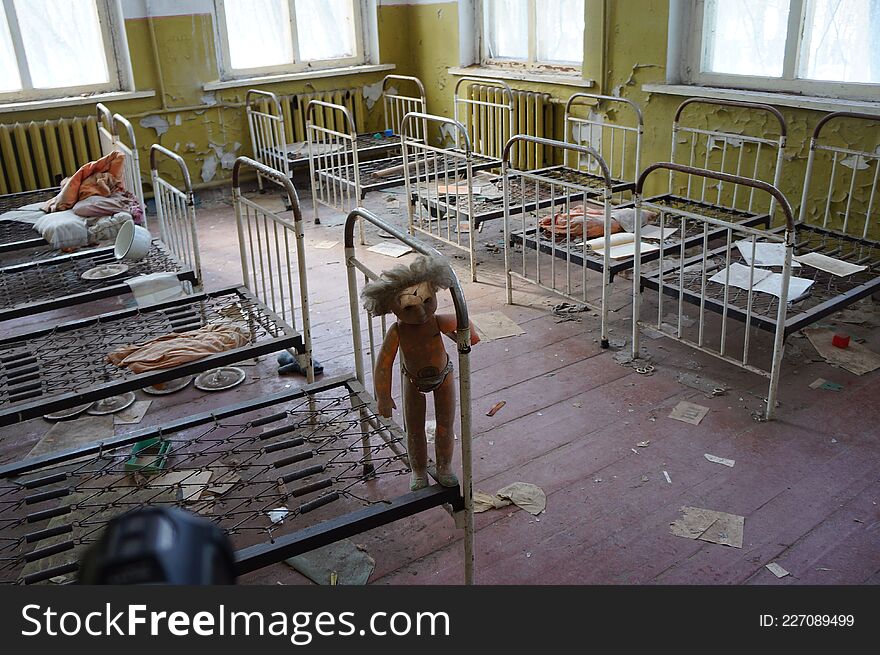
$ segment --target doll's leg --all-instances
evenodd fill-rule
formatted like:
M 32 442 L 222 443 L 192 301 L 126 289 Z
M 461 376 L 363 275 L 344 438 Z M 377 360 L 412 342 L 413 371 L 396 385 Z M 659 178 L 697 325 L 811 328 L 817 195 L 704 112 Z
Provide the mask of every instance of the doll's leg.
M 435 453 L 437 468 L 437 480 L 441 485 L 449 487 L 458 485 L 458 480 L 452 468 L 452 464 L 454 452 L 454 429 L 456 405 L 454 376 L 450 373 L 441 385 L 434 392 L 435 415 L 436 419 Z
M 407 448 L 411 470 L 411 479 L 410 488 L 414 491 L 428 486 L 427 465 L 427 446 L 425 430 L 426 399 L 404 375 L 403 385 L 404 401 L 404 408 L 407 432 Z

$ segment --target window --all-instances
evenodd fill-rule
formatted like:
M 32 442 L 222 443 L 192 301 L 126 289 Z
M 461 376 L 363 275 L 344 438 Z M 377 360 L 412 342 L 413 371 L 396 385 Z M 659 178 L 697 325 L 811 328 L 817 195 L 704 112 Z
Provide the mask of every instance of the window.
M 228 79 L 250 75 L 292 72 L 315 68 L 357 64 L 365 61 L 361 23 L 362 3 L 358 0 L 217 0 L 217 13 L 224 77 Z
M 877 99 L 880 95 L 880 0 L 696 0 L 690 20 L 691 41 L 687 49 L 684 76 L 689 83 L 752 89 Z
M 540 68 L 580 69 L 583 62 L 584 45 L 585 7 L 584 0 L 482 0 L 478 5 L 479 19 L 477 24 L 482 24 L 481 63 L 486 64 L 512 63 L 528 68 Z
M 0 0 L 0 100 L 9 101 L 53 98 L 91 92 L 117 91 L 124 87 L 115 52 L 124 50 L 117 25 L 121 25 L 118 3 L 98 0 Z

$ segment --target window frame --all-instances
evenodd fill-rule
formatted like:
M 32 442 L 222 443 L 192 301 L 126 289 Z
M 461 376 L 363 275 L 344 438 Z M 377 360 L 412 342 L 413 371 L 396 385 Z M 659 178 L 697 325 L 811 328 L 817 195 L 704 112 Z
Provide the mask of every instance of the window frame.
M 368 63 L 369 58 L 367 45 L 370 41 L 368 37 L 369 21 L 365 20 L 369 10 L 368 3 L 364 0 L 351 0 L 354 11 L 354 33 L 356 54 L 351 57 L 332 59 L 308 60 L 300 60 L 295 8 L 295 0 L 287 0 L 290 19 L 290 26 L 293 54 L 293 62 L 267 66 L 238 69 L 232 68 L 225 12 L 225 0 L 214 0 L 215 12 L 215 33 L 217 45 L 220 80 L 228 81 L 262 76 L 355 66 Z
M 10 33 L 22 88 L 15 91 L 0 92 L 0 103 L 6 104 L 46 100 L 62 99 L 76 96 L 133 90 L 131 68 L 127 40 L 124 28 L 124 19 L 120 0 L 94 0 L 104 44 L 104 52 L 108 73 L 108 79 L 106 83 L 48 88 L 33 88 L 27 68 L 27 59 L 12 0 L 0 0 L 0 10 L 5 12 L 10 29 Z
M 528 49 L 529 53 L 527 60 L 522 60 L 488 57 L 488 40 L 486 34 L 487 25 L 484 19 L 486 15 L 485 0 L 475 0 L 474 4 L 476 51 L 480 65 L 490 67 L 502 67 L 533 72 L 539 71 L 554 74 L 580 74 L 583 69 L 585 58 L 584 45 L 588 28 L 586 18 L 590 3 L 585 1 L 584 8 L 584 41 L 582 41 L 581 58 L 579 62 L 566 63 L 558 62 L 544 62 L 537 59 L 537 8 L 538 0 L 529 0 L 528 33 L 529 45 Z
M 876 101 L 880 96 L 880 84 L 839 82 L 798 77 L 801 69 L 801 60 L 810 0 L 789 0 L 789 12 L 782 73 L 782 77 L 754 76 L 707 72 L 702 70 L 710 41 L 704 37 L 704 20 L 708 0 L 689 0 L 684 12 L 679 17 L 678 35 L 670 29 L 669 38 L 671 49 L 673 39 L 683 38 L 687 42 L 681 49 L 680 82 L 684 84 L 721 88 L 749 90 L 860 100 Z

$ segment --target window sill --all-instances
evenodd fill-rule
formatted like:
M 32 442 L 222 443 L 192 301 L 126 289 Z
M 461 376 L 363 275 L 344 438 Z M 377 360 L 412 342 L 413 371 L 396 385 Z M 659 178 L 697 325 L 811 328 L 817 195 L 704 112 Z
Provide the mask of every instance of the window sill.
M 363 64 L 353 66 L 301 71 L 290 73 L 276 74 L 210 82 L 203 85 L 204 91 L 213 91 L 280 82 L 315 79 L 369 73 L 388 71 L 394 70 L 396 66 L 392 64 Z
M 709 87 L 694 85 L 646 84 L 641 87 L 643 92 L 683 96 L 758 102 L 774 105 L 821 111 L 854 111 L 871 114 L 880 115 L 880 102 L 790 94 L 770 92 Z
M 4 103 L 0 104 L 0 114 L 72 106 L 90 105 L 100 102 L 112 102 L 116 101 L 140 99 L 153 97 L 157 94 L 153 89 L 144 91 L 121 91 L 95 94 L 91 95 Z
M 575 74 L 567 74 L 537 73 L 529 71 L 522 71 L 504 68 L 474 66 L 472 67 L 452 67 L 447 70 L 451 75 L 531 82 L 580 87 L 587 88 L 594 86 L 595 82 L 589 79 L 584 79 Z

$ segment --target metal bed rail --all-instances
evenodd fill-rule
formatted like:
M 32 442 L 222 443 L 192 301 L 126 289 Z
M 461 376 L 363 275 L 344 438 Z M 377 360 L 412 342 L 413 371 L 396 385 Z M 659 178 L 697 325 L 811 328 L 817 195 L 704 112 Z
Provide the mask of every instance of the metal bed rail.
M 399 75 L 387 75 L 382 81 L 382 103 L 384 115 L 384 126 L 386 130 L 391 130 L 396 137 L 402 133 L 402 124 L 407 113 L 416 112 L 427 113 L 426 95 L 424 86 L 419 77 Z M 395 87 L 396 83 L 416 88 L 416 92 L 411 95 L 406 95 Z M 424 131 L 419 135 L 424 141 L 427 137 Z
M 298 352 L 301 366 L 307 370 L 307 380 L 310 384 L 314 379 L 314 366 L 311 341 L 307 273 L 302 214 L 297 193 L 291 181 L 283 172 L 271 169 L 258 161 L 245 157 L 238 157 L 233 165 L 232 194 L 239 242 L 243 282 L 250 292 L 295 330 L 301 325 L 304 343 L 302 352 Z M 282 216 L 243 196 L 239 182 L 243 169 L 252 169 L 261 176 L 284 188 L 292 219 Z M 297 299 L 299 303 L 299 321 L 297 317 Z M 295 264 L 291 260 L 291 250 L 295 258 Z
M 608 295 L 610 287 L 611 216 L 614 187 L 610 169 L 598 151 L 589 147 L 525 135 L 516 135 L 506 144 L 502 163 L 504 211 L 504 254 L 507 303 L 513 304 L 512 278 L 518 278 L 577 302 L 598 309 L 601 315 L 601 344 L 604 349 L 609 346 L 608 325 Z M 604 183 L 598 198 L 596 188 L 559 179 L 542 171 L 519 171 L 512 168 L 510 155 L 518 141 L 542 145 L 547 152 L 562 151 L 566 160 L 572 153 L 579 160 L 594 160 Z M 580 248 L 581 264 L 591 256 L 600 261 L 602 277 L 598 303 L 588 293 L 590 289 L 586 266 L 573 263 L 572 257 L 575 241 L 572 237 L 572 219 L 580 207 L 584 224 Z M 590 247 L 586 233 L 586 212 L 589 202 L 602 202 L 603 246 L 601 255 L 596 258 Z M 532 253 L 524 246 L 519 254 L 512 251 L 511 233 L 516 230 L 523 235 L 533 233 L 537 242 L 541 237 L 542 228 L 540 221 L 544 216 L 551 219 L 551 232 L 549 250 L 536 246 Z M 551 199 L 541 211 L 527 201 L 524 190 L 532 187 L 541 189 L 541 193 Z M 564 243 L 569 244 L 564 253 L 556 252 L 556 216 L 561 214 L 565 222 Z M 519 198 L 512 190 L 513 181 L 518 182 Z
M 194 196 L 189 172 L 185 162 L 180 155 L 158 144 L 152 144 L 150 151 L 150 169 L 160 236 L 167 249 L 184 265 L 193 271 L 195 276 L 195 288 L 200 288 L 202 284 L 200 252 L 197 229 Z M 179 170 L 183 185 L 182 190 L 161 176 L 158 169 L 161 158 L 166 158 L 174 162 Z M 194 291 L 191 284 L 188 293 Z
M 686 345 L 747 370 L 770 378 L 765 415 L 768 420 L 774 416 L 784 345 L 795 237 L 793 212 L 787 198 L 774 186 L 762 181 L 725 173 L 667 162 L 651 164 L 640 175 L 635 188 L 636 219 L 633 282 L 633 323 L 632 356 L 640 355 L 640 328 L 647 325 Z M 645 209 L 658 209 L 649 199 L 643 199 L 644 186 L 651 174 L 659 171 L 685 175 L 690 179 L 703 178 L 751 189 L 771 196 L 784 216 L 784 231 L 764 230 L 706 215 L 668 209 L 660 215 L 660 228 L 672 227 L 681 234 L 678 256 L 673 262 L 667 249 L 660 248 L 655 287 L 657 291 L 656 322 L 643 321 L 641 314 L 642 288 L 651 278 L 642 275 L 640 214 Z M 774 244 L 784 250 L 783 265 L 772 281 L 778 294 L 770 370 L 753 364 L 752 339 L 753 318 L 752 308 L 768 273 L 756 265 L 757 243 Z M 698 255 L 690 257 L 683 238 L 686 233 L 702 235 Z M 683 320 L 685 303 L 697 305 L 698 316 L 693 326 L 686 328 Z M 707 287 L 719 284 L 724 287 L 720 302 L 707 303 Z M 664 317 L 668 308 L 664 296 L 672 296 L 673 310 L 677 316 L 676 324 L 668 324 Z M 720 331 L 706 321 L 711 316 L 720 315 Z M 738 251 L 749 255 L 745 265 L 736 262 Z M 690 281 L 701 290 L 698 294 L 685 292 Z M 734 299 L 743 304 L 744 291 L 746 312 L 737 311 Z M 724 248 L 712 250 L 711 242 L 722 240 Z M 741 332 L 736 329 L 738 323 L 744 319 Z
M 291 175 L 282 109 L 279 99 L 274 93 L 256 89 L 249 89 L 246 94 L 246 113 L 254 158 L 260 163 L 272 169 L 280 171 L 288 179 Z M 259 189 L 263 191 L 263 177 L 258 173 L 257 177 Z
M 455 120 L 427 114 L 411 113 L 404 118 L 402 136 L 403 160 L 409 162 L 404 167 L 404 179 L 408 208 L 409 234 L 421 233 L 441 241 L 469 254 L 472 281 L 476 281 L 475 226 L 470 219 L 474 214 L 474 196 L 473 189 L 474 159 L 466 127 Z M 445 126 L 456 134 L 455 142 L 462 145 L 452 149 L 434 146 L 415 137 L 413 133 L 420 124 Z M 435 209 L 445 204 L 446 212 L 442 215 Z M 448 202 L 449 195 L 455 197 L 455 203 Z
M 115 134 L 114 149 L 123 153 L 126 158 L 126 164 L 123 170 L 123 186 L 137 197 L 144 215 L 144 226 L 147 226 L 143 188 L 140 171 L 140 161 L 138 148 L 133 126 L 125 117 L 118 113 L 112 115 Z M 126 132 L 121 133 L 116 129 L 116 125 L 121 125 Z
M 346 214 L 358 206 L 362 197 L 358 153 L 358 137 L 354 121 L 346 107 L 318 100 L 311 100 L 307 109 L 307 140 L 309 152 L 309 162 L 315 224 L 319 224 L 318 205 L 323 204 Z M 322 114 L 326 111 L 333 112 L 335 119 L 334 124 L 346 125 L 346 131 L 325 125 Z M 364 243 L 363 224 L 360 228 L 360 240 Z
M 566 143 L 586 146 L 597 152 L 605 163 L 613 179 L 634 183 L 640 171 L 641 145 L 644 129 L 644 121 L 640 106 L 631 100 L 613 96 L 585 93 L 575 93 L 566 101 L 564 119 L 564 139 Z M 566 148 L 563 161 L 566 167 L 594 173 L 599 172 L 596 160 L 592 157 L 583 158 L 581 154 Z M 609 111 L 624 111 L 634 117 L 632 121 L 612 122 L 593 109 L 603 103 Z M 588 112 L 584 117 L 577 114 L 588 107 Z M 622 194 L 615 202 L 622 203 L 625 199 Z M 635 151 L 630 155 L 630 148 Z
M 470 362 L 471 341 L 470 324 L 467 306 L 458 278 L 449 289 L 456 317 L 456 340 L 458 356 L 457 366 L 459 383 L 458 394 L 460 418 L 459 429 L 462 463 L 461 492 L 463 503 L 459 503 L 457 509 L 463 513 L 465 584 L 473 584 L 474 578 L 473 469 Z M 357 208 L 347 217 L 344 233 L 344 241 L 356 377 L 361 384 L 365 384 L 360 301 L 358 282 L 359 274 L 363 276 L 364 283 L 375 279 L 379 276 L 357 257 L 354 235 L 354 223 L 359 220 L 369 222 L 419 253 L 428 256 L 441 257 L 439 252 L 384 221 L 366 209 Z M 371 360 L 375 351 L 374 317 L 367 315 Z M 391 421 L 377 415 L 378 426 L 387 429 L 392 425 Z M 384 337 L 385 324 L 383 319 L 382 324 L 383 333 L 377 337 L 379 341 Z M 371 425 L 367 417 L 364 424 Z
M 741 101 L 703 98 L 698 97 L 687 99 L 679 105 L 673 119 L 671 141 L 670 162 L 683 164 L 689 167 L 729 174 L 738 179 L 743 178 L 763 181 L 778 188 L 781 177 L 787 134 L 787 126 L 783 116 L 776 108 L 766 104 Z M 758 207 L 755 202 L 755 188 L 734 183 L 717 182 L 714 189 L 710 188 L 707 177 L 698 177 L 696 184 L 691 176 L 686 176 L 686 184 L 676 188 L 673 184 L 673 176 L 670 171 L 668 194 L 675 195 L 683 190 L 683 198 L 755 214 L 766 213 L 773 215 L 775 210 L 775 199 L 774 195 L 765 196 L 768 203 L 766 207 Z M 735 129 L 703 128 L 688 124 L 682 118 L 688 107 L 716 110 L 749 112 L 755 120 L 748 122 L 758 124 L 769 123 L 771 135 L 749 134 Z
M 453 96 L 454 122 L 464 127 L 463 131 L 455 130 L 452 135 L 455 147 L 459 149 L 467 148 L 480 155 L 500 159 L 508 139 L 512 136 L 514 111 L 513 91 L 508 84 L 500 80 L 472 77 L 460 77 L 456 83 Z M 482 95 L 477 88 L 483 89 Z

